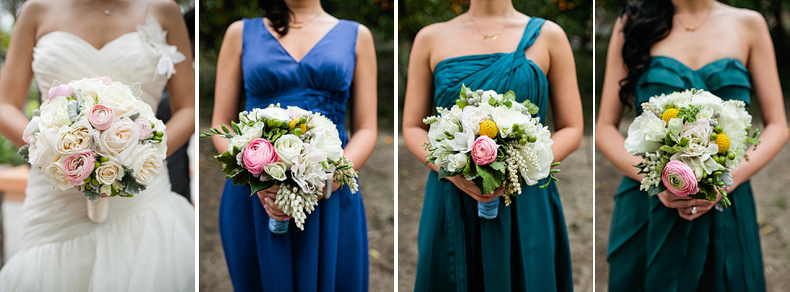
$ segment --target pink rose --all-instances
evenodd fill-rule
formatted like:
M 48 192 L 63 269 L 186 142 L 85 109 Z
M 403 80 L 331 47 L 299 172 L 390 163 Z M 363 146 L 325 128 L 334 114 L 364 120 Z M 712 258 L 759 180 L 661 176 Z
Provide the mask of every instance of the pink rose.
M 674 160 L 667 163 L 662 173 L 662 181 L 665 187 L 677 196 L 686 196 L 695 194 L 699 192 L 699 190 L 696 177 L 693 170 L 689 166 L 682 162 L 677 160 Z
M 110 77 L 106 76 L 97 76 L 92 78 L 102 81 L 104 85 L 110 85 L 114 82 L 113 81 Z
M 242 155 L 243 163 L 246 169 L 256 176 L 260 175 L 264 167 L 265 166 L 272 163 L 277 162 L 278 158 L 273 145 L 268 141 L 262 138 L 253 139 L 245 148 Z
M 140 140 L 144 140 L 150 138 L 152 134 L 153 130 L 150 122 L 145 119 L 141 118 L 138 118 L 133 121 L 140 127 L 140 129 L 138 139 Z
M 89 177 L 93 171 L 95 166 L 95 158 L 93 152 L 88 151 L 71 155 L 64 161 L 64 170 L 66 178 L 72 186 L 76 186 L 83 185 L 85 179 Z
M 68 85 L 64 84 L 63 84 L 58 85 L 58 86 L 50 88 L 48 92 L 48 99 L 50 100 L 55 97 L 60 96 L 69 97 L 73 95 L 73 91 L 72 90 Z
M 480 136 L 474 141 L 471 153 L 471 156 L 475 164 L 480 165 L 487 165 L 496 160 L 497 152 L 497 148 L 499 147 L 494 140 L 487 136 Z
M 101 104 L 97 104 L 92 107 L 90 111 L 89 120 L 91 124 L 95 129 L 100 130 L 106 130 L 111 126 L 115 119 L 115 114 L 113 109 Z

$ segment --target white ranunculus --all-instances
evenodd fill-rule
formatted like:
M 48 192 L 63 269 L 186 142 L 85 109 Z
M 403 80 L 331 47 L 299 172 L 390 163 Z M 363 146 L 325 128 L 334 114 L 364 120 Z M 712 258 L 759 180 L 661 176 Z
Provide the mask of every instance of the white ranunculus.
M 113 156 L 125 165 L 131 164 L 131 155 L 135 152 L 138 145 L 139 126 L 128 118 L 124 117 L 114 123 L 107 129 L 99 134 L 97 140 L 97 152 L 103 156 Z
M 716 154 L 718 150 L 718 146 L 711 142 L 708 146 L 692 145 L 681 151 L 674 154 L 671 158 L 673 160 L 679 160 L 683 162 L 693 169 L 701 168 L 707 175 L 719 169 L 719 165 L 711 157 Z
M 445 167 L 449 157 L 453 153 L 448 152 L 448 148 L 444 145 L 441 146 L 436 148 L 430 155 L 431 158 L 435 158 L 434 162 L 433 163 L 438 166 L 441 167 Z M 447 143 L 446 139 L 445 141 L 442 141 L 442 145 Z
M 697 121 L 702 120 L 709 120 L 713 118 L 714 118 L 714 109 L 711 107 L 707 106 L 700 109 L 696 116 Z
M 461 120 L 466 122 L 468 127 L 472 127 L 471 128 L 473 132 L 478 133 L 479 131 L 479 125 L 484 119 L 489 119 L 491 114 L 494 110 L 494 108 L 487 104 L 482 104 L 478 107 L 470 106 L 465 107 L 462 111 Z
M 443 140 L 448 139 L 447 134 L 453 135 L 461 130 L 461 128 L 457 121 L 447 118 L 442 117 L 435 123 L 431 124 L 428 135 L 431 143 L 433 145 Z
M 97 182 L 108 186 L 123 178 L 125 173 L 123 167 L 119 161 L 111 156 L 109 156 L 107 162 L 102 162 L 100 166 L 95 170 Z
M 44 103 L 41 107 L 40 126 L 41 129 L 59 128 L 63 126 L 67 126 L 73 124 L 68 114 L 67 107 L 69 102 L 66 97 L 58 96 Z
M 79 120 L 70 126 L 61 127 L 56 136 L 54 141 L 56 151 L 61 154 L 73 154 L 85 151 L 90 148 L 93 142 L 93 137 L 94 131 L 90 123 L 83 119 L 84 120 Z
M 667 125 L 667 127 L 669 131 L 673 136 L 678 137 L 680 134 L 683 128 L 684 124 L 681 118 L 672 118 Z
M 128 86 L 123 85 L 119 83 L 113 83 L 113 84 L 100 89 L 98 98 L 98 102 L 107 106 L 113 109 L 118 117 L 125 117 L 134 112 L 136 112 L 132 110 L 136 108 L 132 107 L 137 99 L 132 93 Z
M 469 159 L 467 154 L 461 153 L 457 153 L 459 154 L 449 155 L 448 158 L 447 162 L 448 161 L 447 165 L 445 169 L 450 172 L 458 172 L 462 171 L 467 164 Z
M 517 151 L 521 151 L 522 156 L 526 158 L 527 162 L 525 163 L 526 167 L 520 167 L 519 172 L 527 185 L 533 185 L 537 184 L 539 180 L 548 177 L 550 172 L 551 164 L 554 158 L 551 146 L 543 143 L 527 143 L 527 144 L 517 148 Z M 537 162 L 535 164 L 528 162 L 533 159 Z
M 663 144 L 659 143 L 666 137 L 666 122 L 656 116 L 649 114 L 644 114 L 635 118 L 633 122 L 629 127 L 628 131 L 628 135 L 625 141 L 625 149 L 630 153 L 635 154 L 639 154 L 656 151 Z
M 698 120 L 693 123 L 688 123 L 684 126 L 680 135 L 680 138 L 686 138 L 691 145 L 700 145 L 706 148 L 710 143 L 710 138 L 711 128 L 707 120 Z
M 274 107 L 267 107 L 269 108 L 264 108 L 256 111 L 256 120 L 272 119 L 279 120 L 284 122 L 288 122 L 292 119 L 285 109 Z
M 280 159 L 285 163 L 286 167 L 290 168 L 294 164 L 294 160 L 303 150 L 307 144 L 303 143 L 303 141 L 296 136 L 291 134 L 286 134 L 277 139 L 274 144 L 276 152 Z
M 263 169 L 268 176 L 275 179 L 279 181 L 283 181 L 288 178 L 286 174 L 287 168 L 284 162 L 276 162 L 266 165 L 265 165 Z
M 453 139 L 447 139 L 447 146 L 449 146 L 449 149 L 463 153 L 466 153 L 472 150 L 473 143 L 476 138 L 476 134 L 472 131 L 471 127 L 464 127 L 463 131 L 454 133 Z
M 304 144 L 304 150 L 293 158 L 293 167 L 291 168 L 292 178 L 294 180 L 304 193 L 314 193 L 323 189 L 326 183 L 326 181 L 332 177 L 332 173 L 325 171 L 321 163 L 326 160 L 326 154 L 309 144 Z
M 521 112 L 513 110 L 503 106 L 501 106 L 494 109 L 494 111 L 491 116 L 493 120 L 496 124 L 500 134 L 505 138 L 513 132 L 513 126 L 517 124 L 522 127 L 527 125 L 530 120 L 529 116 L 525 115 Z
M 258 122 L 251 126 L 241 125 L 240 132 L 242 133 L 236 133 L 237 135 L 233 137 L 228 140 L 228 145 L 230 149 L 237 148 L 240 150 L 242 150 L 249 144 L 252 139 L 260 138 L 263 134 L 264 123 Z
M 137 149 L 132 157 L 132 162 L 130 165 L 133 172 L 132 175 L 138 183 L 145 185 L 151 183 L 161 170 L 163 166 L 163 162 L 165 158 L 163 154 L 159 151 L 151 144 L 144 144 L 137 148 Z

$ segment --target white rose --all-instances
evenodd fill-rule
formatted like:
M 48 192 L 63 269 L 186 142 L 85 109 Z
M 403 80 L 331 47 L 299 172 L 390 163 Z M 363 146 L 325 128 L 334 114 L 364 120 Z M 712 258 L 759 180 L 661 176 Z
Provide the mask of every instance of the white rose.
M 59 128 L 62 126 L 67 126 L 73 124 L 69 117 L 67 108 L 69 102 L 66 97 L 59 96 L 54 98 L 48 102 L 46 102 L 41 107 L 40 126 L 45 129 L 52 128 Z
M 250 126 L 240 125 L 240 133 L 236 133 L 237 135 L 232 138 L 228 140 L 230 150 L 234 147 L 238 148 L 239 150 L 243 150 L 253 139 L 260 138 L 263 134 L 264 123 L 258 122 Z
M 97 151 L 103 156 L 113 156 L 119 160 L 122 164 L 127 165 L 131 164 L 130 157 L 135 151 L 138 145 L 139 126 L 128 118 L 125 117 L 114 123 L 106 130 L 102 132 L 97 140 L 98 144 Z
M 709 107 L 705 107 L 701 108 L 699 112 L 697 113 L 696 118 L 698 120 L 709 120 L 713 118 L 714 118 L 714 112 L 713 108 Z
M 659 118 L 651 114 L 642 114 L 634 119 L 633 123 L 629 126 L 628 133 L 625 143 L 625 149 L 630 153 L 635 154 L 639 154 L 656 151 L 662 144 L 660 143 L 666 136 L 667 129 L 665 128 L 666 122 Z
M 93 137 L 94 131 L 91 125 L 85 120 L 79 120 L 70 126 L 61 127 L 56 136 L 54 141 L 56 151 L 61 154 L 73 154 L 78 153 L 90 148 L 93 142 Z
M 450 155 L 448 157 L 448 162 L 446 168 L 446 170 L 453 173 L 462 171 L 467 164 L 468 162 L 468 158 L 467 154 L 459 153 L 458 154 Z
M 526 167 L 519 168 L 519 172 L 524 180 L 524 183 L 531 186 L 537 184 L 539 180 L 548 177 L 550 172 L 551 164 L 554 158 L 551 146 L 543 143 L 528 143 L 522 147 L 516 149 L 521 149 L 523 158 L 524 157 L 536 158 L 536 164 L 530 163 L 525 163 Z
M 292 119 L 285 109 L 273 107 L 269 107 L 256 111 L 256 115 L 257 115 L 256 119 L 261 121 L 265 119 L 270 119 L 279 120 L 284 122 L 288 122 Z
M 31 144 L 32 134 L 35 130 L 38 130 L 40 118 L 39 116 L 34 116 L 29 122 L 23 132 L 23 141 L 29 144 Z
M 100 90 L 98 98 L 98 102 L 112 108 L 118 117 L 124 117 L 133 112 L 131 109 L 134 109 L 133 105 L 137 99 L 128 87 L 119 83 L 115 83 L 105 87 Z
M 277 162 L 266 165 L 263 169 L 266 173 L 267 174 L 272 178 L 279 181 L 283 181 L 287 179 L 286 171 L 287 169 L 285 163 L 281 162 Z
M 122 179 L 125 173 L 123 167 L 118 160 L 110 156 L 107 162 L 101 162 L 101 164 L 95 171 L 98 182 L 105 185 L 110 185 L 119 180 Z
M 145 144 L 138 147 L 132 158 L 131 168 L 133 172 L 133 176 L 138 183 L 145 185 L 151 183 L 161 170 L 163 166 L 164 155 L 160 152 L 151 144 Z
M 288 106 L 286 111 L 289 115 L 288 121 L 289 120 L 299 118 L 303 116 L 309 116 L 313 114 L 309 111 L 305 110 L 298 107 L 290 106 Z
M 500 134 L 504 137 L 506 137 L 513 132 L 513 126 L 517 124 L 520 126 L 524 126 L 530 121 L 530 117 L 518 111 L 512 110 L 504 106 L 501 106 L 494 109 L 494 111 L 491 115 L 499 130 Z
M 326 154 L 309 144 L 304 144 L 304 151 L 293 158 L 293 167 L 291 168 L 292 178 L 294 180 L 304 193 L 314 193 L 323 189 L 326 183 L 326 181 L 332 177 L 332 173 L 325 171 L 321 163 L 327 159 Z
M 48 135 L 40 134 L 37 138 L 34 144 L 30 144 L 28 159 L 29 163 L 34 166 L 39 167 L 44 167 L 45 162 L 52 161 L 60 159 L 61 154 L 56 151 L 49 140 Z
M 342 142 L 341 142 L 336 133 L 336 130 L 334 135 L 330 132 L 320 131 L 322 132 L 315 132 L 311 138 L 310 143 L 311 144 L 327 153 L 328 159 L 331 161 L 338 161 L 343 154 Z
M 63 159 L 59 159 L 46 162 L 42 168 L 42 170 L 47 181 L 54 186 L 63 191 L 67 190 L 72 187 L 72 186 L 67 179 L 64 169 Z
M 440 146 L 442 147 L 439 147 L 430 154 L 430 157 L 435 159 L 433 163 L 438 166 L 441 167 L 445 167 L 446 169 L 446 164 L 448 159 L 451 154 L 445 146 Z M 446 140 L 442 142 L 442 144 L 446 144 Z
M 297 157 L 302 151 L 305 147 L 305 144 L 297 136 L 290 134 L 286 134 L 277 139 L 274 144 L 277 155 L 279 156 L 288 168 L 289 168 L 294 164 L 293 159 Z
M 90 92 L 99 93 L 100 89 L 105 87 L 105 86 L 102 80 L 91 78 L 83 78 L 83 79 L 75 81 L 70 82 L 68 85 L 73 88 L 82 91 L 84 95 L 86 92 Z
M 668 129 L 671 134 L 676 137 L 679 136 L 683 128 L 684 124 L 681 118 L 671 118 L 667 126 Z
M 434 123 L 430 126 L 428 134 L 431 144 L 433 145 L 436 143 L 445 139 L 448 139 L 447 134 L 453 135 L 460 131 L 460 125 L 454 120 L 448 118 L 442 117 L 438 121 Z

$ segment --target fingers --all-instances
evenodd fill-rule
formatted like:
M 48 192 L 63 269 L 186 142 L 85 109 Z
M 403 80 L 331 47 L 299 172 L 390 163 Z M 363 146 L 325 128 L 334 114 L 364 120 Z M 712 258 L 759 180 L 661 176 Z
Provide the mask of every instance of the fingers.
M 260 200 L 260 201 L 269 217 L 274 219 L 278 221 L 286 221 L 290 219 L 290 217 L 281 211 L 278 206 L 274 203 L 276 194 L 276 190 L 273 194 L 269 191 L 272 189 L 269 189 L 258 192 L 257 194 Z
M 690 221 L 700 217 L 710 211 L 716 204 L 716 202 L 709 201 L 705 200 L 692 200 L 697 204 L 687 208 L 678 208 L 678 213 L 680 217 L 686 220 Z
M 686 208 L 690 208 L 695 205 L 695 200 L 691 199 L 692 198 L 678 196 L 668 191 L 665 191 L 658 194 L 659 199 L 666 207 L 676 209 Z

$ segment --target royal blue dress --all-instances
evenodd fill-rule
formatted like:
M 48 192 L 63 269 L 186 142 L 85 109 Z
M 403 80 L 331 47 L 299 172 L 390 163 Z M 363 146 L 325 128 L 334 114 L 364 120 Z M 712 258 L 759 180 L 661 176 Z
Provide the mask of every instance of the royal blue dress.
M 333 193 L 329 199 L 321 200 L 316 208 L 307 218 L 302 232 L 292 222 L 286 235 L 275 235 L 268 228 L 268 216 L 257 196 L 250 196 L 250 186 L 235 186 L 228 179 L 223 192 L 219 215 L 219 228 L 230 276 L 236 291 L 367 291 L 369 270 L 366 219 L 362 197 L 359 193 L 351 194 L 348 186 Z M 337 125 L 344 147 L 348 139 L 344 126 L 346 108 L 355 66 L 358 22 L 341 20 L 297 63 L 266 28 L 261 18 L 244 20 L 242 56 L 241 60 L 246 100 L 245 109 L 262 108 L 278 103 L 283 107 L 296 106 L 326 115 Z
M 498 217 L 488 220 L 478 217 L 477 202 L 446 179 L 439 180 L 436 171 L 431 171 L 428 177 L 419 228 L 418 243 L 419 251 L 415 291 L 494 291 L 498 292 L 521 291 L 573 291 L 573 285 L 569 244 L 559 193 L 554 182 L 544 189 L 534 186 L 522 185 L 522 194 L 512 198 L 512 204 L 506 207 L 500 199 Z M 549 96 L 549 84 L 547 78 L 539 67 L 525 56 L 525 51 L 538 37 L 545 20 L 533 17 L 529 20 L 517 49 L 513 52 L 462 56 L 441 61 L 434 70 L 435 95 L 434 104 L 440 107 L 450 108 L 458 97 L 463 83 L 471 89 L 494 90 L 501 93 L 513 90 L 519 103 L 527 99 L 541 108 L 537 116 L 544 122 Z M 545 179 L 538 184 L 545 184 Z

